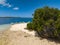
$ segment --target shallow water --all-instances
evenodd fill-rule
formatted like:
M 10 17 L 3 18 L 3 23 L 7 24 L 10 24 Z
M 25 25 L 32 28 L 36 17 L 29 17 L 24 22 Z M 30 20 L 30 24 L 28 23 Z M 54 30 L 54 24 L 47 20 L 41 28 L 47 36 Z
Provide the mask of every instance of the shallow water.
M 1 17 L 0 20 L 0 31 L 9 29 L 11 25 L 12 24 L 25 22 L 31 22 L 32 20 L 32 18 L 24 18 L 16 17 L 12 18 L 14 17 L 7 18 Z
M 11 24 L 2 24 L 4 25 L 0 25 L 0 31 L 7 30 L 10 28 Z

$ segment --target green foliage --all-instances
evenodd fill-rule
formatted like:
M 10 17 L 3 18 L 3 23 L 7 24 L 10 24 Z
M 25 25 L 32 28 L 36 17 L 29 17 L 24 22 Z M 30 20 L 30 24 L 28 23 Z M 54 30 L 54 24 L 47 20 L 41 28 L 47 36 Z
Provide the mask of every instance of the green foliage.
M 28 29 L 32 29 L 32 23 L 28 23 L 27 26 Z
M 32 23 L 27 24 L 27 28 L 32 29 L 33 29 L 38 32 L 38 34 L 42 37 L 56 37 L 60 38 L 60 10 L 56 9 L 58 8 L 53 8 L 46 7 L 42 8 L 36 9 L 33 15 L 34 16 L 33 19 Z
M 33 30 L 32 23 L 28 23 L 27 26 L 27 30 L 28 28 L 31 32 Z

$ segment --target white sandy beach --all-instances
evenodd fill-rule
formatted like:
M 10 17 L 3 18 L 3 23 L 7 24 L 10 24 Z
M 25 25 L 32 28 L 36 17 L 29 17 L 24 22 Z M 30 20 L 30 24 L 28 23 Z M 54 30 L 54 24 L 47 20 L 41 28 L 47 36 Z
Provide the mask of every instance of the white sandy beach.
M 34 35 L 35 35 L 35 31 L 30 31 L 24 28 L 27 28 L 27 23 L 21 23 L 19 24 L 15 24 L 11 26 L 10 30 L 13 31 L 22 31 L 29 34 Z
M 2 34 L 5 34 L 1 36 L 0 43 L 1 41 L 0 45 L 60 45 L 59 43 L 55 43 L 54 41 L 50 41 L 46 39 L 42 39 L 35 36 L 35 31 L 29 31 L 25 29 L 27 24 L 28 23 L 19 23 L 21 24 L 17 24 L 11 25 L 10 29 L 7 31 L 6 31 Z M 3 38 L 4 38 L 4 39 L 3 40 Z

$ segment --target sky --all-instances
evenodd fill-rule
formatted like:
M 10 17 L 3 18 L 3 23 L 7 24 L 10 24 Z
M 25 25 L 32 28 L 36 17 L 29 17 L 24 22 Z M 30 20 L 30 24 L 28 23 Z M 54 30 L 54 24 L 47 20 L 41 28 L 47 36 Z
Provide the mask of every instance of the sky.
M 32 15 L 37 8 L 40 8 L 46 6 L 52 7 L 60 9 L 60 0 L 0 0 L 0 17 L 7 17 L 5 16 L 12 17 L 32 17 Z

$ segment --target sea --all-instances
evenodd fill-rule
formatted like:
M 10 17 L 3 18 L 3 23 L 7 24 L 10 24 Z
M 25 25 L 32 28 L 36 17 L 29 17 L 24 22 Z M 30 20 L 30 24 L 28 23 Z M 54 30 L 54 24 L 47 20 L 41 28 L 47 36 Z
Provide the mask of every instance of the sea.
M 12 24 L 21 23 L 26 22 L 24 23 L 31 22 L 32 22 L 32 18 L 27 18 L 15 17 L 0 17 L 0 31 L 6 30 L 11 27 Z

